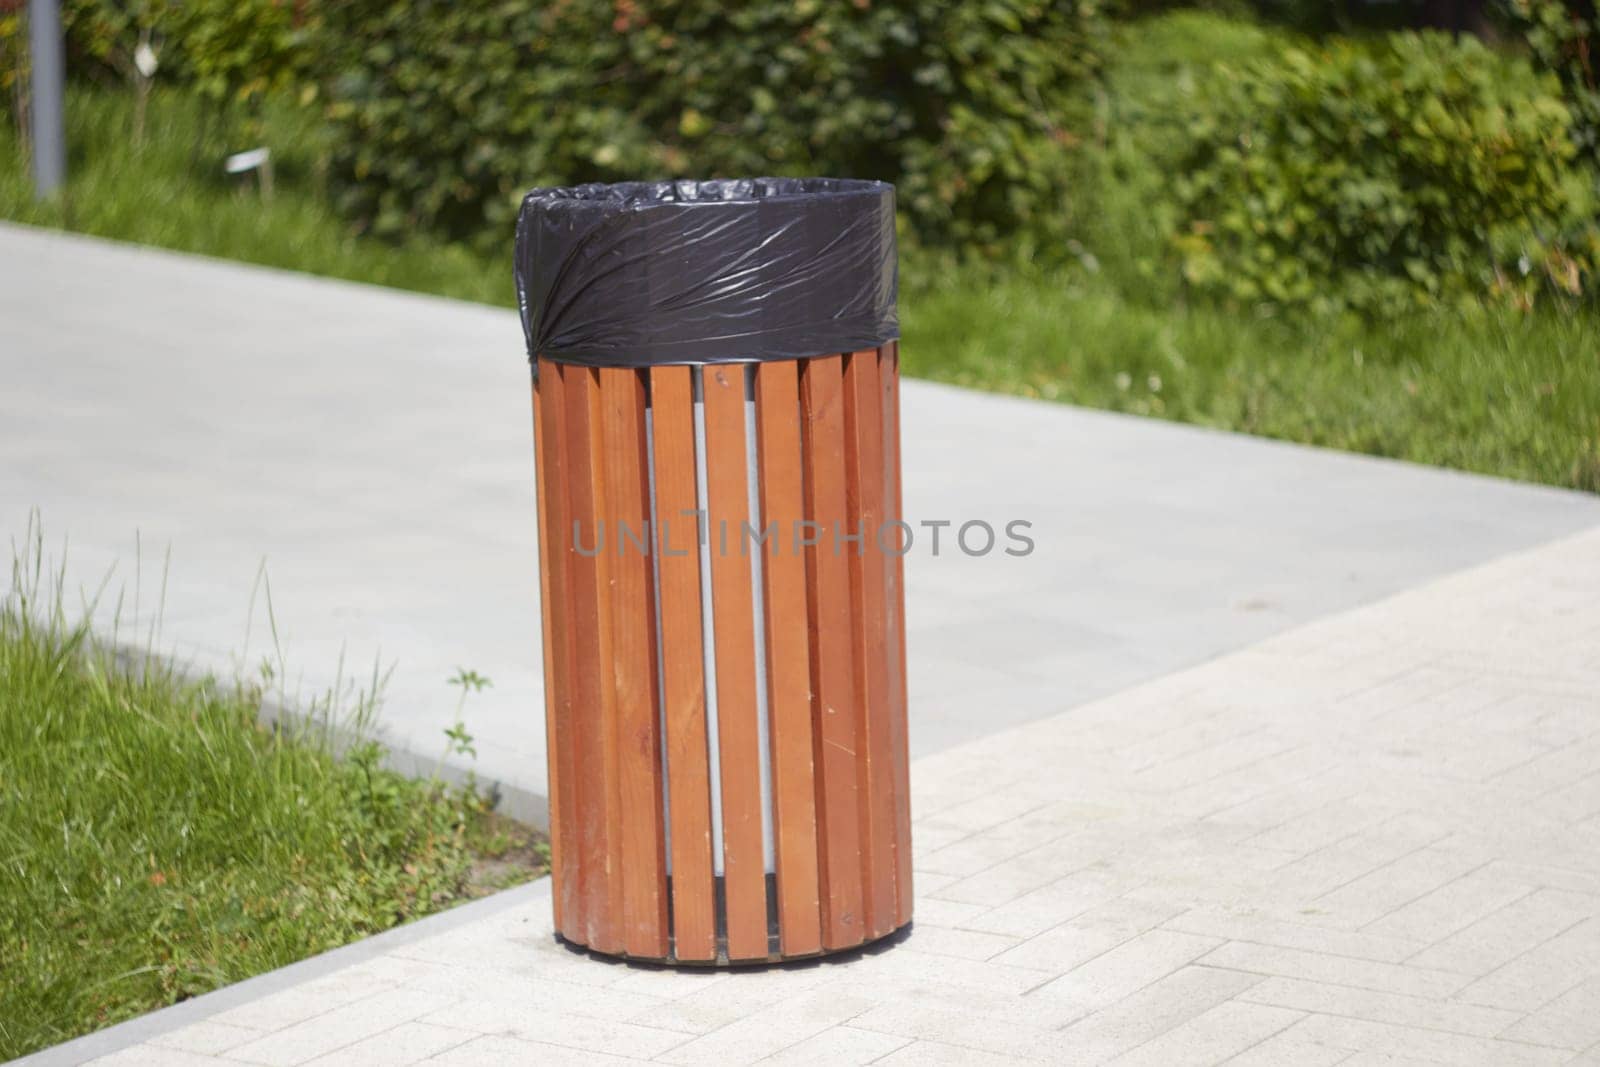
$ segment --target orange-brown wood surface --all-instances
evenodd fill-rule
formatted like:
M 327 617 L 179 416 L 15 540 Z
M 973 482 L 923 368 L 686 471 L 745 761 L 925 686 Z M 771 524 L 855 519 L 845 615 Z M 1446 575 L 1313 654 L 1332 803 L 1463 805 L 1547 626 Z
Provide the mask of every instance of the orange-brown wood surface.
M 867 533 L 861 551 L 849 555 L 850 610 L 855 669 L 855 699 L 858 710 L 855 766 L 860 801 L 858 823 L 862 854 L 864 924 L 866 937 L 881 937 L 896 927 L 893 764 L 894 738 L 890 724 L 887 596 L 889 592 L 881 530 L 887 503 L 884 464 L 884 431 L 879 354 L 876 349 L 851 353 L 845 364 L 846 497 L 849 520 Z
M 550 595 L 549 506 L 547 500 L 550 477 L 542 472 L 546 466 L 546 449 L 537 439 L 545 424 L 541 409 L 541 388 L 536 374 L 531 391 L 533 422 L 536 429 L 536 460 L 541 470 L 536 489 L 539 542 L 539 584 L 543 623 L 541 627 L 543 675 L 545 704 L 546 750 L 548 754 L 547 794 L 547 812 L 552 831 L 550 835 L 550 855 L 553 868 L 562 862 L 558 856 L 559 836 L 553 829 L 559 824 L 560 812 L 559 803 L 560 779 L 557 755 L 558 749 L 556 727 L 558 717 L 553 710 L 557 702 L 555 658 L 553 647 L 552 613 L 549 609 Z M 563 905 L 559 893 L 552 893 L 556 928 L 562 927 Z
M 895 835 L 897 927 L 911 921 L 913 906 L 909 765 L 907 727 L 906 628 L 904 570 L 904 550 L 886 560 L 886 574 L 889 586 L 886 604 L 890 620 L 889 654 L 893 657 L 889 670 L 890 694 L 887 706 L 893 741 L 894 792 L 898 800 L 895 813 Z M 885 423 L 885 482 L 890 511 L 885 521 L 903 521 L 898 341 L 881 347 L 881 383 L 884 399 L 883 416 Z
M 611 877 L 621 887 L 623 940 L 628 955 L 655 959 L 669 954 L 660 744 L 653 573 L 648 553 L 650 508 L 644 371 L 607 367 L 599 371 L 605 492 L 606 553 L 611 576 L 612 676 L 615 693 L 615 730 L 620 804 L 612 834 L 619 844 Z
M 756 959 L 768 956 L 767 908 L 762 826 L 751 559 L 745 548 L 744 532 L 750 520 L 745 415 L 744 366 L 710 366 L 703 371 L 708 507 L 717 695 L 727 953 L 732 959 Z
M 651 370 L 662 650 L 667 746 L 667 767 L 674 940 L 678 959 L 709 960 L 716 958 L 716 932 L 710 815 L 710 789 L 702 628 L 695 452 L 691 368 L 665 367 Z
M 575 847 L 569 850 L 568 843 L 576 843 L 576 777 L 572 767 L 576 742 L 572 734 L 572 648 L 570 619 L 572 610 L 569 586 L 567 540 L 561 531 L 569 529 L 565 432 L 565 404 L 561 373 L 555 364 L 543 363 L 535 384 L 539 420 L 537 424 L 540 496 L 544 515 L 540 533 L 544 627 L 546 654 L 544 668 L 546 686 L 550 821 L 554 904 L 558 926 L 564 933 L 582 922 L 579 894 L 580 858 Z
M 622 879 L 612 876 L 620 866 L 620 843 L 614 832 L 620 821 L 615 735 L 615 689 L 611 673 L 612 651 L 607 553 L 599 550 L 605 536 L 604 491 L 600 452 L 600 397 L 596 370 L 570 366 L 562 368 L 566 407 L 567 451 L 574 551 L 569 555 L 575 656 L 573 681 L 574 725 L 582 758 L 575 761 L 582 911 L 587 945 L 605 952 L 621 951 Z
M 851 947 L 909 922 L 912 903 L 901 533 L 885 524 L 901 518 L 898 350 L 892 343 L 879 349 L 747 367 L 596 369 L 540 361 L 533 385 L 555 925 L 562 936 L 605 953 L 681 961 L 760 960 L 771 955 L 769 918 L 776 913 L 777 956 L 796 957 Z M 771 912 L 763 843 L 758 661 L 764 660 L 776 896 Z M 722 893 L 717 894 L 713 863 L 712 748 L 720 781 Z M 705 494 L 696 491 L 695 375 L 703 386 Z M 716 664 L 717 737 L 707 737 L 707 657 Z M 700 522 L 710 539 L 709 603 L 703 596 Z M 755 440 L 746 440 L 747 381 L 755 396 Z M 750 515 L 749 465 L 755 464 L 759 513 Z M 757 613 L 752 578 L 761 582 Z
M 778 920 L 781 954 L 793 956 L 815 953 L 823 948 L 820 921 L 809 649 L 805 559 L 795 546 L 795 525 L 805 517 L 797 366 L 790 362 L 772 362 L 756 368 L 756 409 L 759 449 L 760 527 L 771 532 L 763 551 L 765 634 L 777 871 Z
M 810 624 L 814 746 L 818 767 L 816 782 L 820 847 L 821 908 L 824 948 L 835 949 L 862 941 L 861 852 L 858 821 L 857 722 L 848 555 L 857 549 L 846 505 L 844 398 L 842 388 L 842 355 L 810 359 L 802 367 L 802 430 L 807 463 L 806 509 L 812 543 L 806 547 L 808 616 Z

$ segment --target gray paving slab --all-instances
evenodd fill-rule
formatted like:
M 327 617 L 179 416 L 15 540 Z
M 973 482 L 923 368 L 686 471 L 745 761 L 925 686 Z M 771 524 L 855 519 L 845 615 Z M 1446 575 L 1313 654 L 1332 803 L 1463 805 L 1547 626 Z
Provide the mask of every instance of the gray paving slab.
M 259 567 L 268 572 L 279 639 L 301 694 L 327 687 L 340 656 L 351 673 L 393 664 L 383 713 L 389 740 L 427 759 L 442 749 L 455 698 L 445 679 L 460 665 L 488 674 L 494 686 L 468 702 L 467 722 L 478 738 L 477 772 L 537 799 L 544 790 L 534 488 L 527 373 L 516 315 L 506 310 L 0 224 L 0 532 L 20 539 L 37 508 L 53 558 L 66 537 L 69 581 L 92 588 L 108 576 L 125 590 L 121 633 L 143 635 L 170 551 L 160 646 L 201 669 L 247 668 L 270 650 L 263 597 L 251 598 Z M 1600 523 L 1600 498 L 1148 420 L 911 382 L 903 394 L 908 519 L 1032 523 L 1032 556 L 967 558 L 949 544 L 935 557 L 925 530 L 908 561 L 912 746 L 921 755 L 1065 709 L 1481 561 Z

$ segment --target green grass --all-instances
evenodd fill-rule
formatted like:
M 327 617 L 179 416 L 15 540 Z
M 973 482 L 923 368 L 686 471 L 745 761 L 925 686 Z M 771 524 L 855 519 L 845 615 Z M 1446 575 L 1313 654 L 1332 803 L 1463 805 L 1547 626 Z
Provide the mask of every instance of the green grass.
M 9 122 L 0 127 L 0 218 L 278 267 L 510 306 L 515 302 L 509 255 L 495 263 L 463 247 L 421 235 L 402 246 L 358 237 L 335 215 L 318 172 L 320 128 L 313 111 L 274 101 L 257 121 L 210 122 L 196 99 L 168 90 L 151 95 L 142 142 L 134 144 L 132 96 L 74 86 L 68 100 L 70 182 L 64 198 L 37 204 L 25 161 Z M 223 174 L 222 161 L 227 154 L 264 144 L 272 148 L 276 172 L 275 197 L 263 202 L 251 178 L 235 179 Z
M 1093 278 L 1066 276 L 1004 282 L 973 292 L 934 294 L 908 303 L 902 312 L 907 372 L 952 383 L 1051 399 L 1550 484 L 1600 491 L 1600 325 L 1591 317 L 1478 312 L 1376 324 L 1349 321 L 1318 326 L 1257 319 L 1208 308 L 1153 308 Z
M 6 1060 L 331 948 L 535 873 L 542 847 L 527 831 L 489 816 L 477 791 L 406 779 L 380 768 L 381 749 L 367 741 L 335 760 L 325 727 L 270 728 L 258 720 L 262 688 L 183 680 L 154 660 L 136 656 L 131 670 L 65 618 L 34 550 L 15 569 L 12 597 L 0 607 L 0 1060 Z
M 1096 102 L 1099 142 L 1086 148 L 1076 215 L 1080 267 L 1053 274 L 972 272 L 906 287 L 901 303 L 907 366 L 913 374 L 983 389 L 1011 392 L 1600 492 L 1600 326 L 1591 312 L 1470 310 L 1421 314 L 1404 320 L 1316 322 L 1282 320 L 1187 303 L 1164 250 L 1157 189 L 1166 178 L 1161 161 L 1173 142 L 1173 95 L 1191 92 L 1205 63 L 1263 54 L 1285 35 L 1209 14 L 1182 13 L 1128 26 Z M 34 205 L 21 156 L 0 132 L 0 216 L 146 243 L 511 306 L 510 244 L 493 256 L 422 235 L 400 247 L 355 235 L 332 209 L 317 169 L 319 127 L 311 111 L 283 105 L 270 107 L 251 134 L 204 133 L 198 106 L 176 92 L 153 97 L 143 145 L 130 144 L 131 101 L 103 91 L 76 91 L 69 99 L 74 178 L 64 202 Z M 277 197 L 264 204 L 250 187 L 222 179 L 219 162 L 226 150 L 270 144 L 280 164 Z

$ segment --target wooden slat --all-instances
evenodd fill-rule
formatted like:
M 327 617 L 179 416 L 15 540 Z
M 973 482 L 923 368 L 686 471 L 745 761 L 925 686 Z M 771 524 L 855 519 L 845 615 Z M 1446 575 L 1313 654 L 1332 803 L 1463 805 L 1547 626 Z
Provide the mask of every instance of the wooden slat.
M 610 874 L 621 890 L 620 921 L 625 952 L 634 957 L 664 958 L 669 951 L 653 582 L 650 555 L 648 460 L 645 418 L 646 395 L 643 371 L 606 367 L 598 371 L 602 420 L 602 467 L 605 473 L 604 517 L 609 574 L 612 680 L 615 694 L 614 731 L 609 741 L 615 747 L 618 776 L 618 809 L 607 838 L 617 865 Z
M 861 942 L 864 937 L 857 763 L 858 711 L 855 690 L 848 552 L 854 551 L 846 505 L 845 434 L 841 355 L 808 359 L 801 368 L 803 446 L 806 465 L 806 515 L 815 525 L 811 534 L 821 542 L 806 548 L 808 616 L 812 640 L 811 675 L 815 737 L 823 940 L 826 949 L 844 948 Z
M 612 673 L 608 553 L 603 550 L 606 533 L 604 470 L 602 465 L 600 395 L 596 370 L 577 366 L 562 367 L 565 394 L 570 513 L 567 558 L 570 566 L 574 663 L 572 694 L 574 735 L 578 738 L 575 762 L 577 821 L 582 862 L 579 885 L 586 945 L 609 954 L 623 950 L 620 862 L 620 788 L 615 740 L 615 690 Z
M 546 425 L 541 410 L 541 390 L 536 364 L 531 393 L 536 456 L 536 485 L 539 556 L 543 680 L 544 684 L 547 761 L 547 804 L 552 868 L 560 866 L 560 839 L 556 830 L 560 821 L 559 791 L 560 779 L 557 755 L 555 656 L 553 650 L 554 627 L 551 613 L 548 492 L 550 475 L 546 468 L 548 458 L 545 447 L 537 442 Z M 556 929 L 561 930 L 564 906 L 559 893 L 552 893 Z
M 893 736 L 890 705 L 886 559 L 880 540 L 886 501 L 882 404 L 878 353 L 875 349 L 853 353 L 846 359 L 844 405 L 847 443 L 847 510 L 850 522 L 866 534 L 860 551 L 848 554 L 856 703 L 859 710 L 856 739 L 856 767 L 860 802 L 858 822 L 862 851 L 865 935 L 876 939 L 892 931 L 896 925 L 894 822 Z
M 805 561 L 794 545 L 794 526 L 804 515 L 797 367 L 793 362 L 769 362 L 756 368 L 756 391 L 761 527 L 772 532 L 763 549 L 764 625 L 777 866 L 776 876 L 781 954 L 799 956 L 821 951 L 817 837 L 813 767 Z
M 668 805 L 671 830 L 672 907 L 675 953 L 682 960 L 714 960 L 716 936 L 710 818 L 710 789 L 705 700 L 698 524 L 693 514 L 697 506 L 691 372 L 689 367 L 658 367 L 651 370 L 662 650 L 667 746 Z
M 534 389 L 540 523 L 541 590 L 543 621 L 551 851 L 554 886 L 553 899 L 556 927 L 563 935 L 580 942 L 587 936 L 582 926 L 579 891 L 581 861 L 576 846 L 576 777 L 573 771 L 575 737 L 572 733 L 572 682 L 571 603 L 566 531 L 569 527 L 563 379 L 559 365 L 541 359 Z
M 896 926 L 912 920 L 913 899 L 909 767 L 907 735 L 906 624 L 905 606 L 904 553 L 887 558 L 885 570 L 888 649 L 890 654 L 888 715 L 891 728 L 894 790 L 898 801 L 895 808 Z M 886 521 L 903 520 L 898 341 L 880 347 L 880 382 L 883 400 Z
M 717 693 L 727 947 L 731 959 L 759 959 L 768 956 L 766 881 L 763 851 L 754 619 L 750 559 L 743 534 L 750 519 L 744 389 L 744 366 L 709 366 L 702 371 L 707 465 L 707 480 Z

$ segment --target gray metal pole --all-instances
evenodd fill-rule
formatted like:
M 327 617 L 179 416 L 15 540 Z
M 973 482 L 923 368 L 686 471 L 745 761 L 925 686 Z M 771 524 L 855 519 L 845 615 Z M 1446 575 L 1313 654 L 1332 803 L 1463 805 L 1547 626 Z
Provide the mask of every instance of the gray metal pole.
M 64 126 L 64 48 L 58 0 L 31 0 L 29 15 L 32 77 L 32 132 L 34 173 L 37 197 L 42 200 L 55 192 L 65 181 L 66 161 Z

